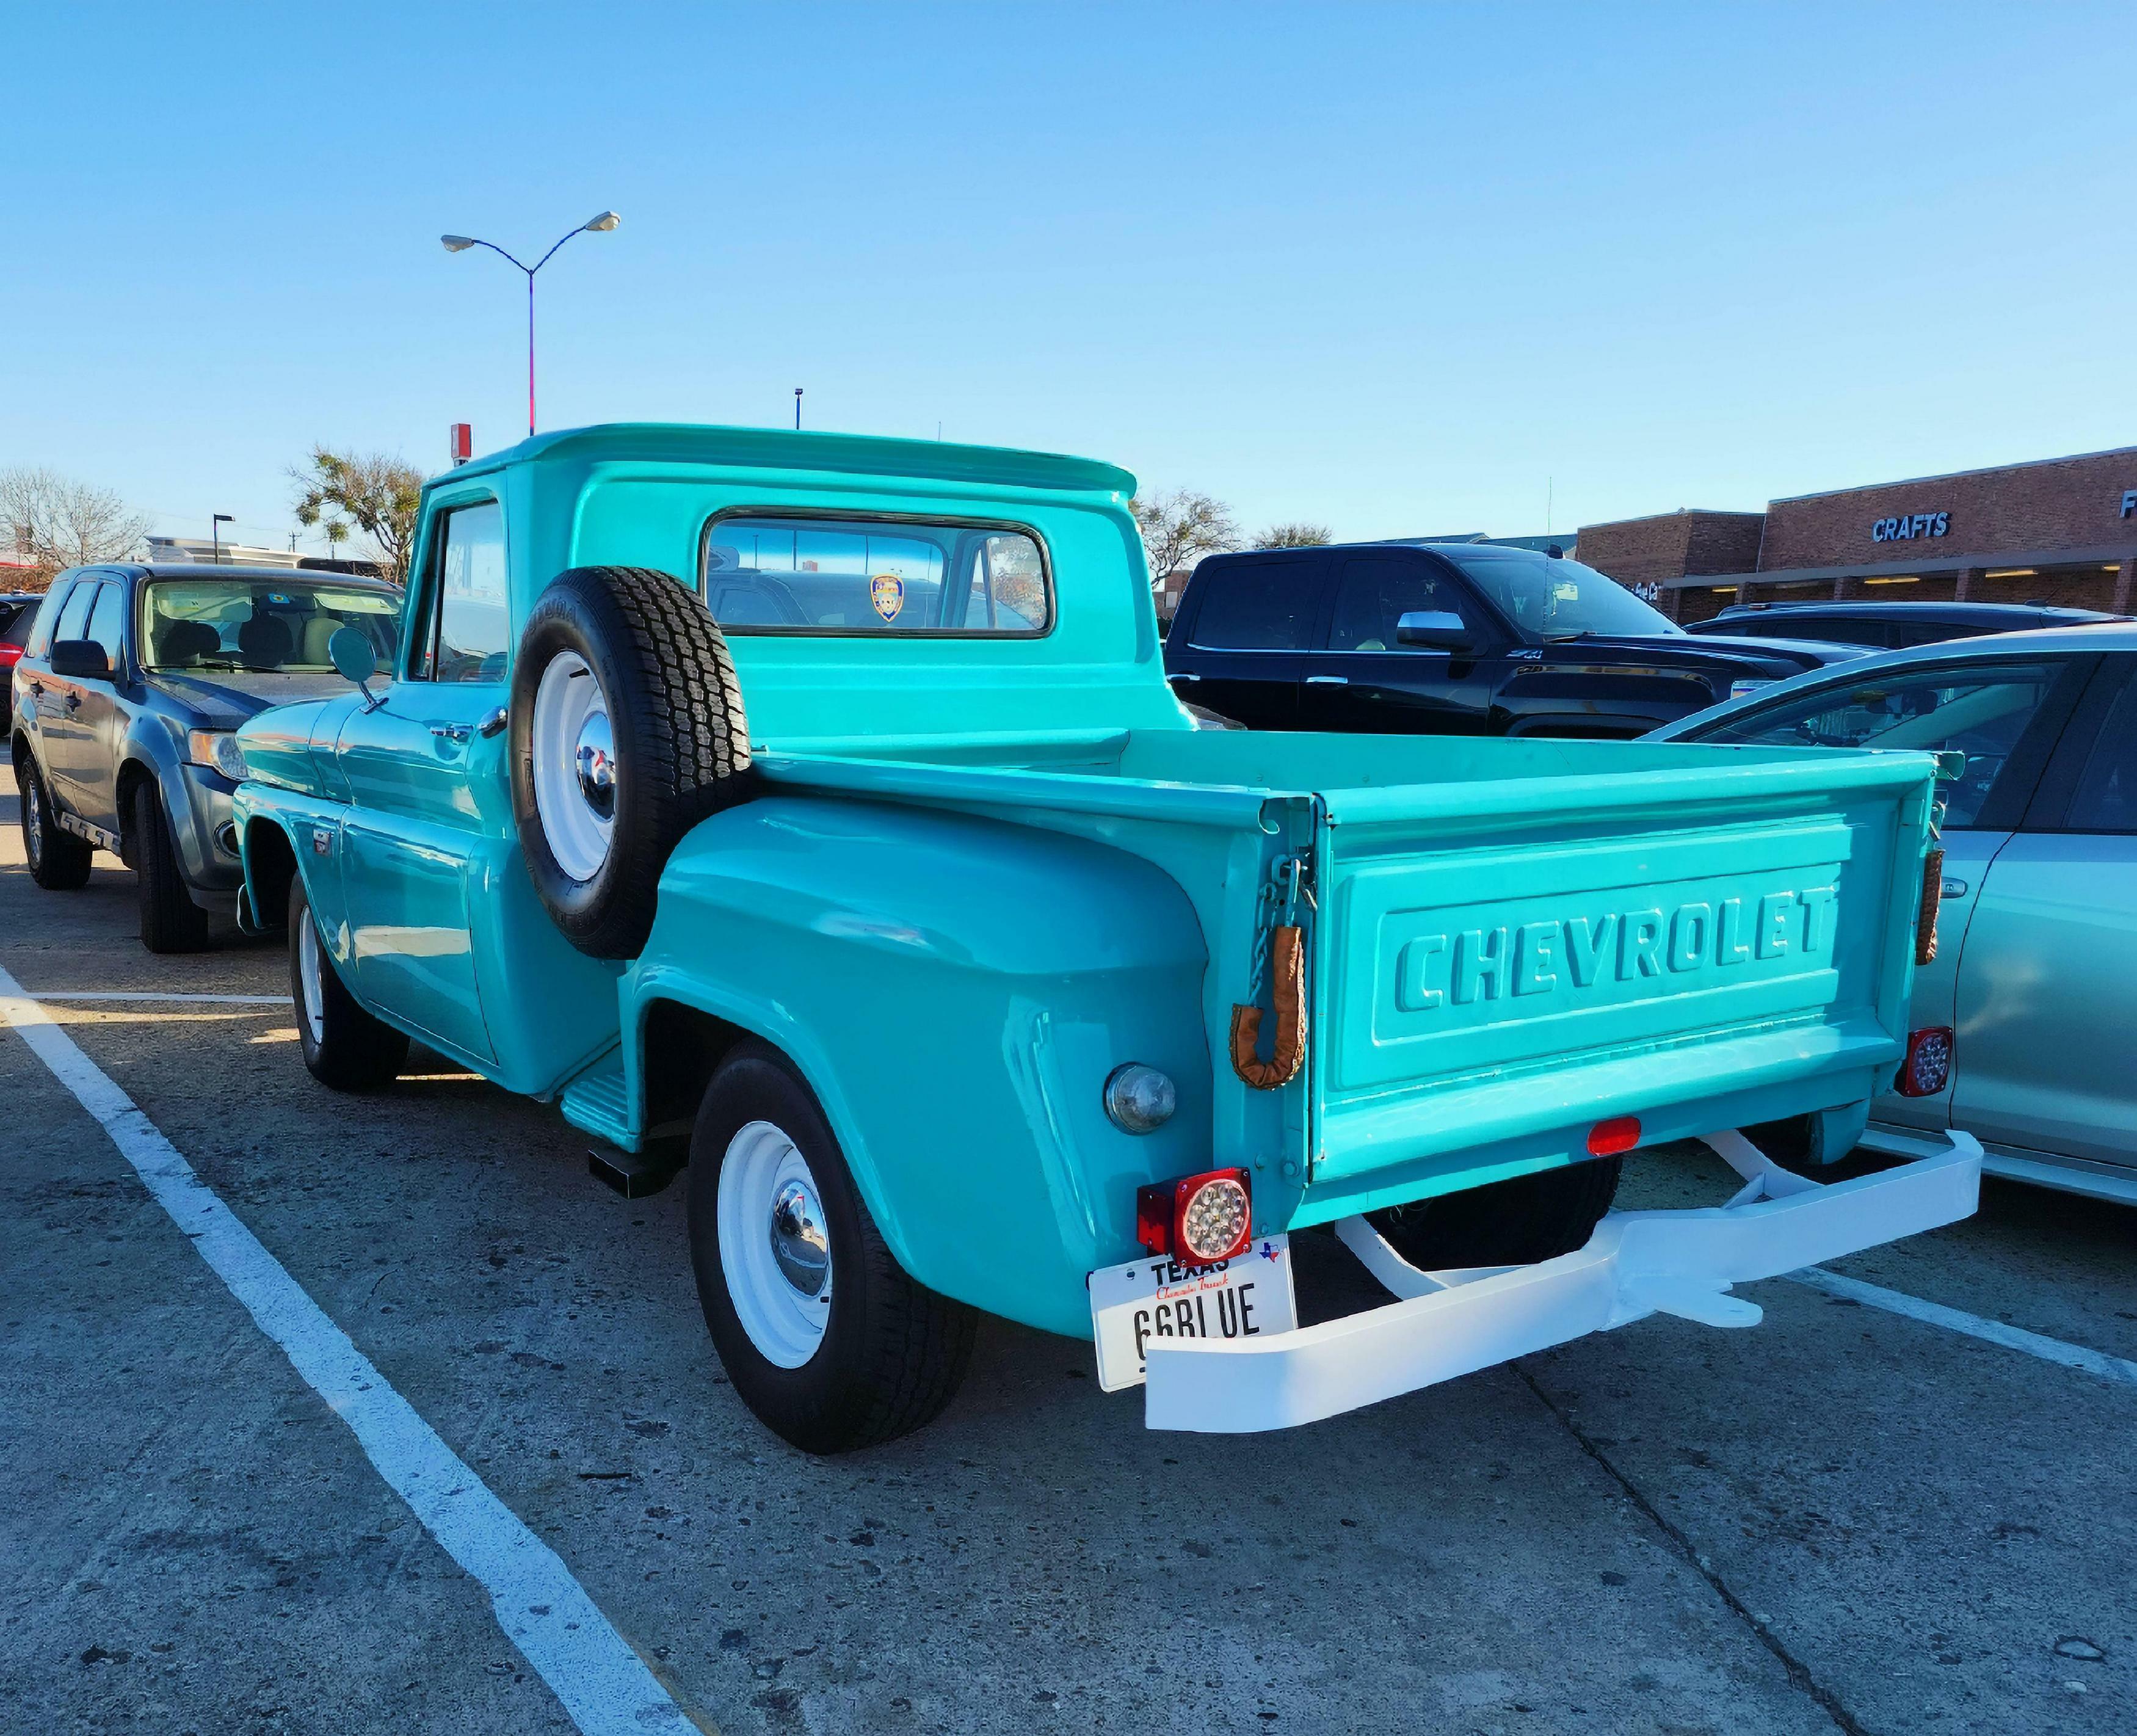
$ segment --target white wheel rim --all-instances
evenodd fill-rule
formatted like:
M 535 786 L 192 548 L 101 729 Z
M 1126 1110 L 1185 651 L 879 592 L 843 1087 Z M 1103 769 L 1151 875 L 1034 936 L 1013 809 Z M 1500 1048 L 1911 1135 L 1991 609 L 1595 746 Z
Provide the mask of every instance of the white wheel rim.
M 563 651 L 543 669 L 533 701 L 530 744 L 534 800 L 544 836 L 558 866 L 573 880 L 586 882 L 597 875 L 609 857 L 620 768 L 615 755 L 608 705 L 599 679 L 578 654 Z
M 831 1309 L 832 1272 L 826 1266 L 820 1290 L 811 1295 L 791 1279 L 776 1251 L 775 1210 L 782 1196 L 798 1185 L 812 1203 L 822 1198 L 809 1166 L 790 1137 L 772 1123 L 752 1120 L 737 1132 L 726 1151 L 719 1173 L 717 1214 L 721 1263 L 730 1300 L 751 1343 L 778 1368 L 798 1368 L 812 1358 L 823 1340 Z M 822 1238 L 824 1253 L 829 1255 L 828 1234 Z
M 307 912 L 299 935 L 299 974 L 302 998 L 301 1008 L 314 1049 L 323 1045 L 324 1036 L 323 962 L 316 924 Z

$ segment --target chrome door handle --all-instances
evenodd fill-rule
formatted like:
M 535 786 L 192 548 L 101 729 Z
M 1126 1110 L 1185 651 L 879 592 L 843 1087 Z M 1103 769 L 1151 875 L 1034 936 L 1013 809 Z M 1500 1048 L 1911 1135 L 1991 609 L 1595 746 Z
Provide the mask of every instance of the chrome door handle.
M 509 724 L 509 713 L 504 707 L 496 707 L 481 719 L 476 727 L 480 735 L 486 739 L 494 738 L 505 729 Z
M 464 724 L 433 724 L 429 726 L 430 732 L 435 736 L 457 743 L 465 743 L 470 735 L 470 726 Z
M 1173 682 L 1198 681 L 1203 678 L 1198 674 L 1189 672 L 1168 674 L 1167 680 Z
M 1954 899 L 1964 896 L 1969 889 L 1967 881 L 1954 878 L 1945 878 L 1941 882 L 1940 895 L 1943 898 Z
M 1306 680 L 1307 685 L 1348 685 L 1348 678 L 1341 675 L 1308 675 Z

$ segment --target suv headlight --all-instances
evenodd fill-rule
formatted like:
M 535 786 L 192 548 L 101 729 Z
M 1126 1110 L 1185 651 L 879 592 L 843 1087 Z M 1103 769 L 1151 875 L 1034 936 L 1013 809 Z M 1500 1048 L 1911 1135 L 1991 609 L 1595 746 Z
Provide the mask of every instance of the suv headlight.
M 1731 683 L 1728 698 L 1732 700 L 1744 697 L 1774 683 L 1771 678 L 1738 679 Z
M 192 763 L 212 768 L 233 781 L 242 782 L 247 776 L 246 765 L 234 732 L 196 730 L 187 733 L 187 758 Z

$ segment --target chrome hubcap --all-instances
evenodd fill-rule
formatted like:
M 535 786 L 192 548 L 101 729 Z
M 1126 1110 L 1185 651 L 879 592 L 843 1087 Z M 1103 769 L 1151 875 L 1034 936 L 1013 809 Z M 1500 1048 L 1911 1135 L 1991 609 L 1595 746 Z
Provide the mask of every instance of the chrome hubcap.
M 29 783 L 22 808 L 26 836 L 27 852 L 33 864 L 41 859 L 43 827 L 42 804 L 43 801 L 41 785 L 33 776 Z
M 828 1238 L 822 1226 L 822 1208 L 806 1184 L 799 1178 L 791 1178 L 782 1184 L 773 1201 L 769 1236 L 774 1258 L 787 1282 L 803 1295 L 812 1298 L 820 1293 L 830 1276 Z
M 616 772 L 610 721 L 605 711 L 590 714 L 581 730 L 574 758 L 580 794 L 588 807 L 602 821 L 613 820 L 616 789 Z

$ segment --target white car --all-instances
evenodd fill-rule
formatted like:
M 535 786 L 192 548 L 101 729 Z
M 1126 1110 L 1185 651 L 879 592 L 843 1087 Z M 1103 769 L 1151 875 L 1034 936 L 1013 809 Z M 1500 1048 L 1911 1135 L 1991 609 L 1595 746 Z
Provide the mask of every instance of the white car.
M 1921 1096 L 1890 1091 L 1874 1104 L 1868 1144 L 1911 1154 L 1933 1131 L 1956 1128 L 1981 1139 L 1989 1173 L 2137 1205 L 2137 1073 L 2130 1049 L 2137 1020 L 2137 624 L 2115 623 L 1937 642 L 1795 678 L 1670 724 L 1648 738 L 1731 744 L 1955 749 L 1966 755 L 1965 773 L 1947 790 L 1938 955 L 1916 973 L 1910 1026 L 1949 1028 L 1953 1046 L 1943 1088 Z

